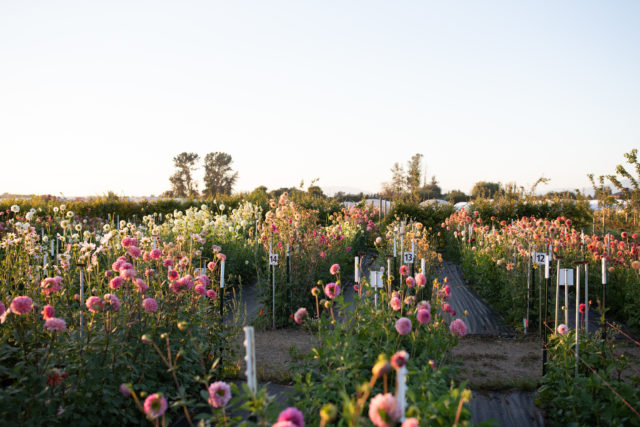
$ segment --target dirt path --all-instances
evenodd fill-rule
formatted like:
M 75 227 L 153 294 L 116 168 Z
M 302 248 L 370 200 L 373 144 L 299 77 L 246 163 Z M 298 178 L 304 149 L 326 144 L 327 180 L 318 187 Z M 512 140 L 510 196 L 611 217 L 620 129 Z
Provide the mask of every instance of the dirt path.
M 483 335 L 469 335 L 459 341 L 459 345 L 452 350 L 452 360 L 459 365 L 459 374 L 458 378 L 462 381 L 468 381 L 469 387 L 473 390 L 496 391 L 506 390 L 514 388 L 531 391 L 535 389 L 542 372 L 542 356 L 540 342 L 537 337 L 505 338 Z

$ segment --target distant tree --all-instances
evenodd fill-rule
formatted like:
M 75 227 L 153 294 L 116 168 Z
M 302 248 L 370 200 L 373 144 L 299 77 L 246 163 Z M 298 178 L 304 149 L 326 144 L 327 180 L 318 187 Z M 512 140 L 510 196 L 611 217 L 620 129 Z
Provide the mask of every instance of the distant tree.
M 395 162 L 391 170 L 392 174 L 392 178 L 391 182 L 384 182 L 381 194 L 384 198 L 396 200 L 404 199 L 406 195 L 406 188 L 407 181 L 404 169 L 400 164 L 401 163 Z
M 640 209 L 640 163 L 638 160 L 638 149 L 633 149 L 628 153 L 623 154 L 628 164 L 633 167 L 632 173 L 635 170 L 636 178 L 622 165 L 617 166 L 615 175 L 611 174 L 606 176 L 607 178 L 621 194 L 621 197 L 629 202 L 634 209 Z M 590 178 L 593 184 L 592 174 Z M 627 181 L 629 186 L 625 185 Z
M 233 172 L 231 167 L 232 161 L 232 156 L 223 152 L 213 152 L 206 155 L 204 161 L 205 174 L 204 179 L 205 187 L 204 194 L 210 197 L 214 197 L 219 194 L 230 195 L 238 176 L 238 172 Z
M 308 187 L 307 192 L 310 194 L 308 195 L 316 196 L 322 198 L 326 198 L 326 196 L 323 192 L 323 191 L 320 187 L 315 185 L 312 185 Z
M 463 192 L 459 190 L 451 190 L 451 191 L 443 196 L 443 197 L 451 203 L 454 204 L 461 202 L 465 202 L 469 200 L 469 196 L 468 196 Z
M 420 197 L 423 199 L 442 199 L 442 191 L 435 176 L 432 176 L 431 183 L 423 185 L 420 189 Z
M 422 159 L 424 155 L 417 153 L 411 157 L 407 164 L 406 183 L 406 188 L 409 194 L 409 197 L 415 202 L 419 201 L 420 195 L 420 189 L 422 169 Z
M 499 183 L 488 182 L 482 181 L 478 181 L 474 186 L 471 192 L 471 197 L 475 199 L 476 198 L 493 198 L 500 193 L 501 188 Z
M 192 173 L 196 170 L 195 164 L 200 159 L 199 154 L 183 152 L 173 158 L 174 164 L 176 171 L 169 179 L 172 187 L 170 191 L 171 196 L 176 197 L 194 197 L 198 195 L 197 184 L 193 179 Z

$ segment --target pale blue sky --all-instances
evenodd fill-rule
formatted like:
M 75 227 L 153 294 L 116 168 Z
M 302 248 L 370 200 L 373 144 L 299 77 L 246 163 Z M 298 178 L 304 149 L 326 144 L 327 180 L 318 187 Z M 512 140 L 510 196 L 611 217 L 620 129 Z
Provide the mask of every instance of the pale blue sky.
M 173 156 L 183 151 L 231 153 L 240 176 L 236 190 L 250 190 L 261 184 L 273 189 L 320 177 L 319 185 L 377 191 L 395 161 L 405 162 L 416 152 L 424 153 L 429 175 L 435 175 L 445 190 L 457 188 L 468 192 L 478 179 L 531 185 L 541 174 L 552 179 L 547 188 L 588 188 L 587 173 L 611 173 L 627 151 L 640 145 L 640 1 L 438 1 L 314 1 L 108 1 L 1 1 L 0 6 L 0 141 L 3 161 L 0 170 L 0 192 L 94 195 L 111 190 L 129 195 L 159 194 L 168 188 Z

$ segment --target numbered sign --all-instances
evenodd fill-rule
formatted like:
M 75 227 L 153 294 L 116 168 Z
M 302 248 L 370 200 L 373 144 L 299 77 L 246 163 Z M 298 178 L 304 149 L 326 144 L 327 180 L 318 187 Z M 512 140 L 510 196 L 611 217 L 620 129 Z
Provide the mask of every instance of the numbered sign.
M 206 275 L 207 273 L 206 268 L 195 268 L 194 270 L 194 274 L 197 276 Z
M 269 265 L 276 266 L 278 265 L 278 254 L 272 253 L 269 256 Z
M 534 257 L 534 261 L 539 265 L 544 265 L 547 254 L 542 252 L 540 253 L 536 253 Z
M 383 282 L 384 284 L 383 277 L 383 271 L 380 271 L 376 272 L 376 282 L 375 287 L 378 288 L 383 288 Z
M 414 260 L 414 253 L 412 252 L 405 252 L 404 255 L 404 263 L 407 264 L 412 264 Z
M 559 285 L 564 287 L 566 283 L 567 286 L 573 286 L 574 284 L 574 270 L 572 269 L 560 269 L 559 275 L 558 280 L 559 278 Z M 566 281 L 565 279 L 566 276 Z

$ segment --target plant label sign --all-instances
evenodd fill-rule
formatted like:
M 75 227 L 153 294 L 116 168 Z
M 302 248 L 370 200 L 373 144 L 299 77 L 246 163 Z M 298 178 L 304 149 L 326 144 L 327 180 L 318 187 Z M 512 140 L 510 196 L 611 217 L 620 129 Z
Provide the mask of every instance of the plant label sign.
M 271 253 L 269 256 L 269 265 L 273 266 L 277 266 L 278 264 L 278 254 L 274 253 Z
M 412 252 L 404 252 L 404 263 L 407 264 L 412 264 L 414 261 L 414 253 Z
M 197 276 L 206 275 L 207 273 L 206 268 L 195 268 L 194 270 L 194 274 Z
M 574 284 L 574 270 L 572 269 L 560 269 L 559 275 L 559 285 L 562 286 L 573 286 Z
M 535 262 L 539 265 L 545 265 L 545 261 L 547 254 L 543 252 L 538 252 L 540 253 L 536 253 L 534 257 Z

